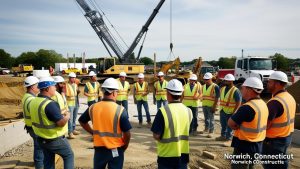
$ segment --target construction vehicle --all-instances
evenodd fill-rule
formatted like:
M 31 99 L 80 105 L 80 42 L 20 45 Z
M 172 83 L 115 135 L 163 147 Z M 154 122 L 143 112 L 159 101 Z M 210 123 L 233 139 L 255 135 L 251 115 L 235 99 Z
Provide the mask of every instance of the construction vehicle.
M 34 68 L 33 68 L 32 64 L 19 64 L 19 66 L 17 67 L 12 67 L 12 72 L 14 75 L 15 76 L 28 75 L 32 74 Z
M 139 50 L 137 58 L 133 59 L 130 59 L 130 56 L 144 35 L 145 35 L 143 42 L 144 42 L 148 28 L 153 20 L 157 14 L 159 10 L 165 1 L 166 0 L 161 0 L 153 11 L 151 15 L 134 40 L 127 50 L 127 51 L 123 52 L 118 44 L 119 44 L 113 36 L 103 20 L 103 17 L 101 13 L 95 9 L 91 9 L 88 3 L 84 0 L 76 0 L 76 1 L 85 13 L 84 15 L 98 36 L 111 57 L 111 59 L 105 58 L 100 58 L 97 72 L 98 76 L 115 76 L 119 73 L 116 72 L 125 71 L 128 75 L 133 74 L 144 73 L 144 65 L 140 64 L 137 64 L 143 47 L 143 43 Z M 118 59 L 119 63 L 117 64 L 115 58 L 114 60 L 112 54 L 108 47 L 114 52 Z M 96 7 L 95 5 L 92 6 Z
M 180 63 L 180 59 L 179 57 L 177 58 L 173 61 L 171 61 L 167 63 L 163 64 L 160 70 L 162 72 L 166 75 L 168 74 L 170 69 L 174 67 L 175 67 L 176 73 L 177 74 L 178 74 Z

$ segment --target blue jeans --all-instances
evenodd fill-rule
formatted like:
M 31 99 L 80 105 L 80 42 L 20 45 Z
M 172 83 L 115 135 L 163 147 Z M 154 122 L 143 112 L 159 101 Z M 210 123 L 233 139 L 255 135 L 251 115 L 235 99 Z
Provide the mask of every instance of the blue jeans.
M 157 106 L 157 112 L 162 105 L 166 106 L 168 103 L 168 101 L 166 100 L 157 100 L 157 104 L 156 102 Z
M 190 125 L 190 132 L 195 131 L 197 131 L 198 123 L 198 118 L 197 120 L 198 114 L 198 107 L 192 107 L 188 106 L 188 108 L 190 108 L 192 112 L 193 118 L 192 116 L 192 121 Z
M 233 114 L 227 114 L 222 110 L 220 111 L 220 115 L 221 131 L 221 136 L 227 139 L 231 139 L 232 137 L 232 130 L 228 125 L 227 123 L 229 119 L 232 115 Z
M 118 148 L 118 157 L 113 157 L 112 154 L 112 150 L 104 148 L 100 147 L 102 148 L 95 148 L 94 153 L 94 169 L 105 169 L 106 165 L 108 165 L 108 169 L 121 169 L 123 168 L 124 156 L 124 151 L 122 148 Z
M 68 134 L 72 133 L 73 131 L 73 117 L 75 106 L 69 106 L 68 109 L 69 107 L 70 117 L 68 121 Z
M 274 139 L 266 138 L 263 143 L 263 154 L 270 155 L 286 154 L 288 148 L 291 143 L 292 139 L 291 135 L 283 139 Z M 266 164 L 262 166 L 266 169 L 275 169 L 273 168 L 287 169 L 288 167 L 288 159 L 283 159 L 281 160 L 285 163 L 283 164 L 279 164 L 275 165 L 270 164 L 266 165 Z
M 62 137 L 51 140 L 46 140 L 39 137 L 38 138 L 38 142 L 42 148 L 44 153 L 44 168 L 47 169 L 55 169 L 55 154 L 56 154 L 60 155 L 63 159 L 64 163 L 64 169 L 73 169 L 74 167 L 74 154 L 66 138 Z
M 79 107 L 79 105 L 76 105 L 74 108 L 73 114 L 74 112 L 73 116 L 72 127 L 72 131 L 74 131 L 76 127 L 76 121 L 78 113 Z
M 143 122 L 142 113 L 142 106 L 143 104 L 146 114 L 147 121 L 148 123 L 151 122 L 151 118 L 150 116 L 148 103 L 147 101 L 139 100 L 141 101 L 137 101 L 137 105 L 138 117 L 139 123 L 142 123 Z
M 116 101 L 117 104 L 121 105 L 126 109 L 127 113 L 127 116 L 128 114 L 128 100 L 124 100 L 122 101 Z M 128 116 L 128 117 L 129 117 L 130 116 Z
M 210 133 L 214 132 L 214 112 L 212 111 L 212 107 L 203 106 L 203 110 L 205 123 L 205 129 L 208 129 Z
M 44 168 L 43 159 L 44 161 L 44 156 L 42 148 L 40 146 L 37 141 L 37 137 L 34 132 L 32 128 L 27 128 L 27 131 L 32 138 L 33 139 L 34 151 L 33 155 L 34 163 L 36 169 L 40 169 Z
M 184 164 L 180 164 L 180 166 L 175 167 L 171 166 L 167 166 L 163 164 L 158 163 L 158 169 L 187 169 L 187 164 L 186 163 Z

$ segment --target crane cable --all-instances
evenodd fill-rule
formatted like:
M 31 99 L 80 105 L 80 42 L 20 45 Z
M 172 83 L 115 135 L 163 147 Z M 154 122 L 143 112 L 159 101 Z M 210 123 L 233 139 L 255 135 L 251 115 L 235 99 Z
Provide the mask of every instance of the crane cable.
M 172 11 L 173 13 L 172 8 L 172 0 L 170 0 L 170 49 L 169 58 L 167 59 L 171 59 L 171 56 L 173 56 L 173 58 L 176 58 L 173 52 L 173 46 L 174 48 L 172 36 L 173 32 L 172 26 L 173 24 L 172 19 L 173 21 L 172 15 Z

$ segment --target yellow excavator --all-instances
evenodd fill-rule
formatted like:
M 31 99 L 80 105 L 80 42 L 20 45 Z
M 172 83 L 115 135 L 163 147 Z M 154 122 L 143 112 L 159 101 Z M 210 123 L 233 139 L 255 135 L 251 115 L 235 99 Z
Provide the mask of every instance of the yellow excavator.
M 191 74 L 196 74 L 199 78 L 201 68 L 202 66 L 202 59 L 200 56 L 196 61 L 193 67 L 193 70 L 191 71 L 184 71 L 186 70 L 177 73 L 175 77 L 177 79 L 183 83 L 184 84 L 186 84 L 187 83 L 189 78 Z
M 179 57 L 175 59 L 175 60 L 165 64 L 163 64 L 160 70 L 162 72 L 166 75 L 167 75 L 170 69 L 174 67 L 175 67 L 176 73 L 177 75 L 179 71 L 180 62 L 180 58 Z

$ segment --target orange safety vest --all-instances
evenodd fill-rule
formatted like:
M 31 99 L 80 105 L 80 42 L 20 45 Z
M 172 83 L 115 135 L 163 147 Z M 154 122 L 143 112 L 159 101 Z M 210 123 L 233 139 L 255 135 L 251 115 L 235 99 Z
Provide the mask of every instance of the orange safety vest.
M 242 122 L 240 126 L 237 130 L 234 131 L 234 136 L 238 138 L 240 140 L 244 140 L 250 142 L 259 142 L 264 140 L 266 136 L 266 130 L 268 117 L 269 111 L 268 113 L 268 108 L 265 102 L 261 99 L 255 99 L 250 101 L 249 101 L 244 104 L 249 106 L 255 111 L 255 115 L 254 119 L 250 122 Z
M 283 113 L 280 117 L 277 117 L 271 121 L 271 125 L 269 129 L 267 129 L 267 136 L 268 138 L 285 137 L 289 136 L 294 130 L 294 126 L 296 107 L 296 103 L 294 98 L 287 92 L 283 92 L 276 95 L 276 96 L 270 99 L 270 101 L 275 100 L 277 100 L 283 107 L 284 112 Z
M 102 101 L 92 105 L 89 109 L 89 114 L 93 124 L 93 134 L 94 146 L 97 147 L 105 147 L 108 149 L 112 149 L 120 147 L 124 145 L 125 144 L 122 137 L 122 132 L 120 128 L 120 118 L 124 108 L 114 102 L 106 101 Z
M 221 107 L 220 109 L 224 111 L 224 112 L 228 114 L 232 114 L 237 103 L 236 101 L 235 103 L 235 100 L 233 96 L 236 90 L 239 90 L 234 86 L 232 86 L 225 95 L 225 92 L 226 86 L 225 86 L 221 88 L 220 101 L 220 107 Z

